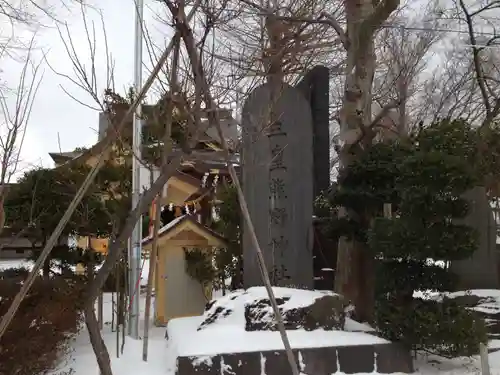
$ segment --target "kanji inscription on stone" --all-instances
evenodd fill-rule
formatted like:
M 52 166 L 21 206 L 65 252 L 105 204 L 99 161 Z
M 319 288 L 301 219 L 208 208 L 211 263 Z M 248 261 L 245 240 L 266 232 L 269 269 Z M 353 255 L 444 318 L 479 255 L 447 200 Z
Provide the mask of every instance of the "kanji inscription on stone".
M 242 115 L 242 180 L 243 190 L 259 244 L 262 250 L 268 272 L 275 270 L 284 270 L 286 277 L 277 277 L 275 285 L 312 288 L 313 284 L 312 228 L 313 204 L 313 137 L 311 108 L 301 91 L 284 83 L 278 98 L 273 98 L 270 84 L 266 83 L 254 89 L 245 102 Z M 262 284 L 255 249 L 246 225 L 243 234 L 244 280 L 245 288 Z M 269 110 L 270 103 L 273 103 L 273 109 Z

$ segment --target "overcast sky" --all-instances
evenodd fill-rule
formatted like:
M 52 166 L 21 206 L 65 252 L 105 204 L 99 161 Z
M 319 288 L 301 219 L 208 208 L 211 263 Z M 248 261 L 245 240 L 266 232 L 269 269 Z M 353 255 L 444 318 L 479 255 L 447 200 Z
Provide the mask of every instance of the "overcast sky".
M 45 53 L 48 63 L 43 66 L 44 76 L 34 104 L 21 155 L 21 168 L 25 169 L 37 165 L 49 167 L 53 165 L 48 152 L 71 151 L 76 147 L 91 146 L 97 139 L 98 113 L 76 102 L 64 92 L 63 88 L 83 102 L 95 105 L 89 95 L 78 88 L 66 78 L 60 76 L 53 71 L 74 77 L 71 61 L 67 54 L 62 40 L 56 27 L 51 26 L 37 30 L 35 60 L 41 60 Z M 109 49 L 115 61 L 115 87 L 122 92 L 133 83 L 134 31 L 134 18 L 135 6 L 133 0 L 108 0 L 99 2 L 98 6 L 104 18 Z M 66 21 L 78 56 L 86 67 L 90 67 L 89 51 L 87 38 L 80 8 L 74 5 L 67 9 L 56 9 L 59 19 Z M 100 16 L 96 10 L 86 9 L 86 15 L 89 28 L 94 24 L 96 29 L 97 49 L 98 58 L 96 66 L 99 88 L 101 93 L 106 84 L 106 70 L 105 47 Z M 153 18 L 154 7 L 159 5 L 150 0 L 146 0 L 145 22 L 155 42 L 161 44 L 168 42 L 165 36 L 171 33 L 167 30 L 163 30 L 160 24 Z M 22 64 L 13 60 L 4 60 L 1 65 L 3 77 L 11 87 L 16 86 Z M 25 28 L 17 28 L 16 35 L 27 40 L 30 34 Z M 145 63 L 148 63 L 147 51 L 144 46 Z M 63 23 L 59 28 L 65 33 Z M 69 41 L 66 35 L 65 40 Z
M 37 31 L 35 61 L 41 61 L 45 55 L 48 62 L 43 65 L 44 77 L 34 104 L 21 155 L 20 167 L 25 170 L 40 165 L 50 168 L 53 164 L 48 152 L 71 151 L 76 147 L 89 147 L 97 141 L 98 113 L 77 102 L 66 94 L 63 88 L 79 100 L 95 107 L 95 103 L 89 95 L 76 87 L 73 83 L 53 71 L 76 78 L 69 58 L 54 22 L 45 19 L 43 24 L 47 26 Z M 97 9 L 86 8 L 85 13 L 88 27 L 92 29 L 92 21 L 96 29 L 97 53 L 96 69 L 100 94 L 106 87 L 106 68 L 105 47 L 100 12 L 104 19 L 109 50 L 113 57 L 115 65 L 114 78 L 117 91 L 123 93 L 133 83 L 134 33 L 134 23 L 135 7 L 134 0 L 85 0 Z M 45 2 L 59 4 L 53 11 L 60 21 L 66 21 L 78 58 L 89 71 L 90 65 L 88 42 L 80 7 L 76 4 L 69 5 L 66 9 L 62 5 L 76 0 L 48 0 Z M 166 16 L 164 6 L 155 0 L 145 0 L 145 24 L 152 39 L 158 46 L 165 46 L 169 41 L 171 30 L 157 21 L 158 16 Z M 3 59 L 0 66 L 0 79 L 5 80 L 12 87 L 16 86 L 22 64 L 18 61 Z M 436 45 L 428 57 L 438 62 L 451 41 L 456 42 L 456 38 L 446 38 Z M 28 41 L 31 34 L 25 27 L 17 27 L 16 36 Z M 0 38 L 8 37 L 7 22 L 0 22 Z M 144 47 L 144 80 L 150 63 L 146 47 Z M 416 10 L 425 0 L 412 0 Z M 62 22 L 59 29 L 65 34 L 65 26 Z M 67 35 L 62 35 L 68 44 L 69 40 Z

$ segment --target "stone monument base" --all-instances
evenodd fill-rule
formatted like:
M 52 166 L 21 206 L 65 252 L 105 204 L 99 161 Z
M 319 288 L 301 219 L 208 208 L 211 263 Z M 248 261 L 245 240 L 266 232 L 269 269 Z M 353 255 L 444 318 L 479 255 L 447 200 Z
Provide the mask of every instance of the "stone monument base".
M 338 373 L 346 374 L 367 373 L 410 373 L 414 371 L 412 358 L 410 352 L 393 343 L 383 344 L 364 345 L 295 349 L 293 351 L 301 373 L 307 375 L 330 375 Z M 284 350 L 280 351 L 265 351 L 238 353 L 221 354 L 209 357 L 178 357 L 176 375 L 280 375 L 292 373 Z

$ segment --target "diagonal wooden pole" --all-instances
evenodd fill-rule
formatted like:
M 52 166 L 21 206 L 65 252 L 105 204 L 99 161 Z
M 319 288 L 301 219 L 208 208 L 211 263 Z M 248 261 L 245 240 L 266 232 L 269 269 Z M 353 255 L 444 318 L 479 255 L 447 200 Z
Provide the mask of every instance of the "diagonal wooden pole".
M 165 2 L 175 19 L 175 25 L 180 32 L 184 42 L 190 60 L 190 64 L 195 78 L 195 83 L 202 91 L 207 109 L 208 116 L 210 124 L 216 127 L 221 143 L 230 175 L 237 190 L 240 206 L 245 221 L 250 233 L 251 240 L 257 255 L 261 275 L 274 312 L 281 338 L 284 345 L 291 371 L 293 375 L 300 375 L 299 367 L 292 350 L 290 342 L 287 335 L 283 319 L 280 311 L 273 291 L 265 262 L 250 215 L 248 208 L 236 171 L 232 162 L 227 143 L 224 137 L 220 124 L 220 118 L 219 114 L 215 109 L 217 108 L 209 89 L 206 77 L 199 62 L 199 57 L 195 45 L 193 33 L 188 26 L 184 12 L 182 7 L 175 7 L 168 1 Z
M 157 195 L 155 203 L 155 212 L 153 234 L 153 240 L 149 260 L 149 266 L 146 298 L 143 343 L 143 361 L 147 361 L 148 355 L 149 333 L 151 306 L 153 279 L 155 276 L 155 270 L 157 266 L 158 256 L 158 240 L 161 217 L 161 202 L 167 187 L 165 187 L 159 195 Z M 171 135 L 172 131 L 173 97 L 177 92 L 177 79 L 180 49 L 180 38 L 175 38 L 175 45 L 172 59 L 172 63 L 170 83 L 170 97 L 167 102 L 166 109 L 166 127 L 163 141 L 162 164 L 166 165 L 168 161 L 168 157 L 171 153 L 172 149 L 172 142 Z M 151 180 L 151 185 L 154 183 Z M 168 190 L 166 194 L 168 197 Z
M 34 266 L 8 310 L 2 318 L 0 322 L 0 341 L 19 308 L 22 301 L 28 293 L 45 261 L 49 255 L 70 218 L 77 207 L 103 165 L 107 151 L 112 144 L 116 139 L 119 133 L 123 128 L 139 104 L 143 99 L 161 70 L 174 46 L 174 41 L 177 39 L 175 35 L 161 56 L 144 85 L 118 125 L 113 131 L 108 132 L 107 136 L 106 145 L 103 150 L 99 155 L 98 162 L 94 165 L 74 197 L 41 253 Z M 193 17 L 202 0 L 198 0 L 189 13 L 188 20 Z

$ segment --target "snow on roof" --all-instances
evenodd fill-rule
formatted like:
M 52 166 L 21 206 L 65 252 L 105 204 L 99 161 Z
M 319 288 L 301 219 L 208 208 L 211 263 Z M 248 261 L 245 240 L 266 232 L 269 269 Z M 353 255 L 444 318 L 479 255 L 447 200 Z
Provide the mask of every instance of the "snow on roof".
M 245 291 L 243 290 L 233 292 L 212 302 L 212 306 L 202 316 L 186 318 L 179 318 L 170 320 L 167 326 L 169 345 L 175 346 L 178 356 L 209 356 L 224 353 L 234 353 L 284 349 L 279 332 L 275 331 L 255 331 L 249 332 L 245 330 L 245 305 L 262 298 L 267 298 L 265 287 L 253 287 Z M 389 342 L 368 333 L 369 328 L 348 319 L 345 328 L 358 331 L 327 331 L 320 329 L 312 331 L 307 331 L 303 329 L 289 330 L 287 332 L 292 348 L 303 348 L 378 344 Z M 334 295 L 334 292 L 322 291 L 313 291 L 273 287 L 276 298 L 291 298 L 279 306 L 285 310 L 309 305 L 316 299 L 326 295 Z M 201 326 L 205 319 L 218 308 L 222 313 L 218 314 L 219 318 L 210 324 Z
M 176 218 L 158 230 L 158 234 L 160 235 L 165 232 L 169 230 L 174 227 L 184 219 L 188 215 L 183 215 Z M 142 244 L 143 243 L 147 242 L 153 239 L 153 235 L 149 235 L 142 240 Z

